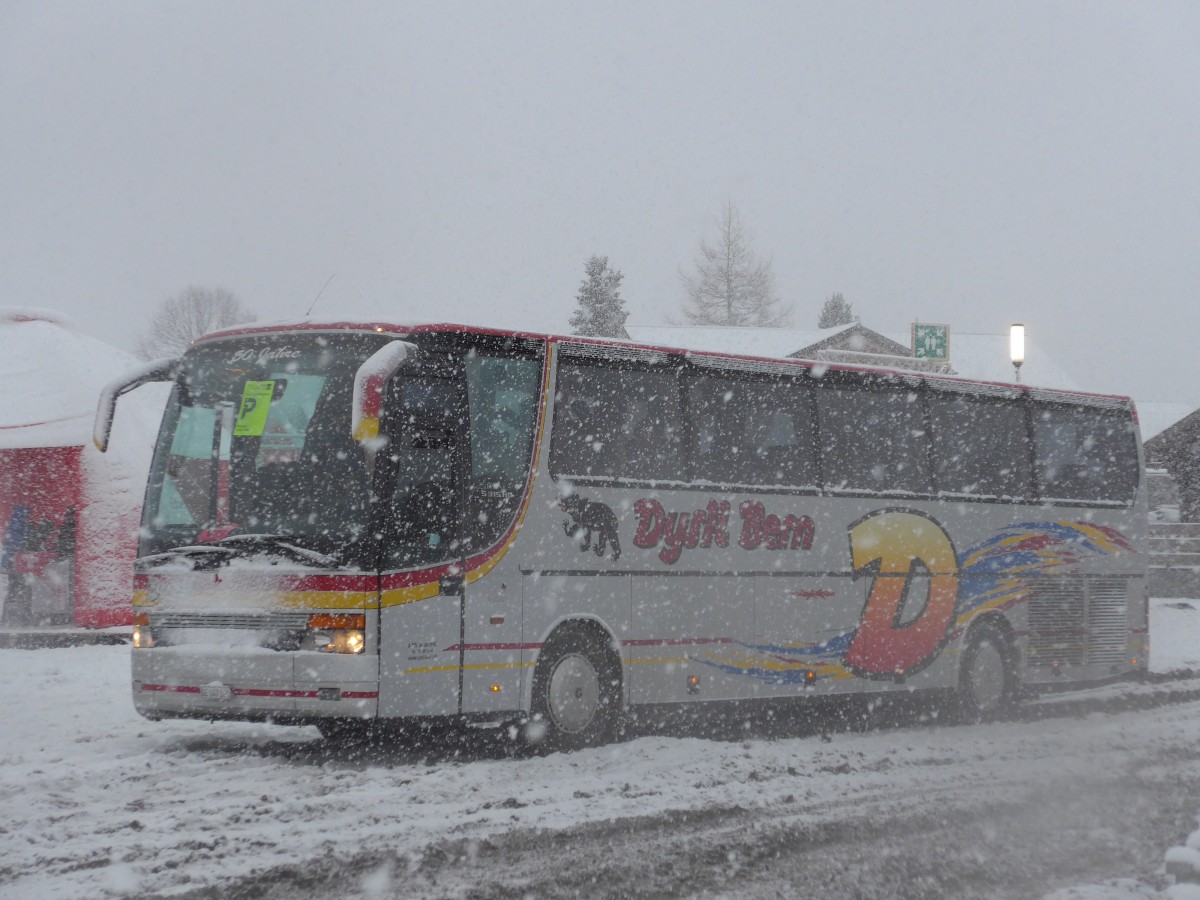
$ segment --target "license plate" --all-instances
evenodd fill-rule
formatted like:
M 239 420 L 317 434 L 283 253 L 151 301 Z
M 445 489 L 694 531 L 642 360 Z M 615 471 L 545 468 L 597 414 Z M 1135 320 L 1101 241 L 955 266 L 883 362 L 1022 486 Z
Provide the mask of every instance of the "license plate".
M 200 694 L 203 699 L 209 701 L 225 701 L 232 698 L 233 692 L 231 688 L 222 684 L 208 684 L 200 687 Z

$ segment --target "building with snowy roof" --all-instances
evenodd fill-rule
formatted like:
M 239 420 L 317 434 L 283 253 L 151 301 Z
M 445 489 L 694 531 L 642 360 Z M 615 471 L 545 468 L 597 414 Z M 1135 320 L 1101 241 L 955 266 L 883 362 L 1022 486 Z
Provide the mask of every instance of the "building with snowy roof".
M 165 394 L 144 392 L 121 406 L 110 454 L 99 454 L 90 442 L 97 397 L 104 385 L 139 362 L 128 354 L 78 332 L 67 319 L 46 310 L 0 307 L 0 462 L 0 596 L 3 600 L 2 620 L 9 625 L 72 624 L 91 628 L 128 624 L 137 528 L 147 471 Z
M 1200 522 L 1200 410 L 1193 410 L 1146 441 L 1146 452 L 1149 465 L 1166 470 L 1178 485 L 1181 515 L 1184 522 Z

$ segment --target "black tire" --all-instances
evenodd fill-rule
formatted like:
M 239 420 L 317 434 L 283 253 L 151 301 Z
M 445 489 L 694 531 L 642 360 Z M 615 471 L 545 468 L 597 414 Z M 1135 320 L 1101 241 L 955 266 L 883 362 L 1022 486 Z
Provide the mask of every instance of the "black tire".
M 1014 648 L 1001 627 L 985 622 L 973 630 L 961 660 L 957 697 L 958 707 L 962 718 L 967 721 L 983 721 L 993 719 L 1010 711 L 1015 703 L 1017 692 Z
M 620 671 L 608 649 L 606 639 L 587 631 L 573 630 L 554 636 L 544 647 L 534 673 L 532 715 L 525 728 L 526 742 L 543 752 L 570 751 L 606 743 L 612 740 L 621 715 Z

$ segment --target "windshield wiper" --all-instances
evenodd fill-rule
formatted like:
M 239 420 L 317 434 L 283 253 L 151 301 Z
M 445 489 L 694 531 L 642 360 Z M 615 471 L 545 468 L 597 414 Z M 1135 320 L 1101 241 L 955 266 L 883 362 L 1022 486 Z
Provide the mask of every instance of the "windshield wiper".
M 157 566 L 181 559 L 188 559 L 196 562 L 198 568 L 203 568 L 205 563 L 218 563 L 227 559 L 252 557 L 260 554 L 281 557 L 293 562 L 324 568 L 338 568 L 341 562 L 334 556 L 292 544 L 287 536 L 275 534 L 241 534 L 202 544 L 181 546 L 164 552 L 142 557 L 139 561 L 142 565 Z
M 229 548 L 221 548 L 208 545 L 186 545 L 160 552 L 139 557 L 137 563 L 142 566 L 160 566 L 181 560 L 194 560 L 197 564 L 197 568 L 205 568 L 204 563 L 219 563 L 237 554 Z
M 305 548 L 292 543 L 288 536 L 277 534 L 236 534 L 201 546 L 208 546 L 235 551 L 244 556 L 253 556 L 257 550 L 284 557 L 294 562 L 318 566 L 324 568 L 338 568 L 339 560 L 334 556 Z

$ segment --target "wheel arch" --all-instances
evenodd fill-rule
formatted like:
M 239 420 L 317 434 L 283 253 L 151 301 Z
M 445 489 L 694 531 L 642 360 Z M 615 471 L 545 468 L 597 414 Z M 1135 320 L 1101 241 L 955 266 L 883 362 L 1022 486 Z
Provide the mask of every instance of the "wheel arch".
M 627 681 L 624 663 L 620 649 L 621 644 L 614 631 L 604 620 L 597 616 L 584 614 L 563 617 L 553 622 L 542 636 L 529 676 L 525 681 L 522 692 L 522 709 L 526 712 L 531 712 L 534 684 L 544 652 L 559 638 L 569 634 L 583 634 L 593 637 L 602 643 L 609 661 L 620 682 L 619 693 L 623 706 L 627 701 Z
M 957 681 L 960 712 L 973 721 L 991 718 L 1006 709 L 1010 709 L 1019 699 L 1022 688 L 1022 682 L 1020 666 L 1021 652 L 1017 639 L 1017 631 L 1007 617 L 998 611 L 989 611 L 974 618 L 965 629 L 959 648 Z M 998 705 L 994 710 L 970 709 L 962 698 L 968 664 L 972 663 L 980 636 L 985 633 L 992 637 L 1005 662 L 1005 686 Z
M 1017 633 L 1011 622 L 1001 611 L 991 610 L 974 617 L 969 623 L 963 634 L 961 647 L 965 649 L 981 629 L 990 628 L 998 632 L 1006 641 L 1011 652 L 1017 653 Z

